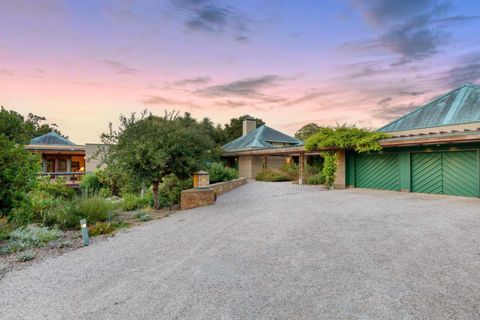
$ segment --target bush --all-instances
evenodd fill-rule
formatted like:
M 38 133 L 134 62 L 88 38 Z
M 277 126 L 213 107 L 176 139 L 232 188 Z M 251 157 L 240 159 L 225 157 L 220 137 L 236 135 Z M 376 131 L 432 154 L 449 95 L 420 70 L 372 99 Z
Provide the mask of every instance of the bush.
M 318 173 L 310 176 L 306 179 L 306 183 L 312 185 L 317 185 L 324 184 L 325 182 L 325 180 L 322 174 L 320 173 Z
M 135 213 L 135 218 L 139 221 L 143 222 L 151 220 L 151 216 L 146 212 L 144 211 L 139 211 Z
M 26 251 L 28 252 L 21 253 L 21 254 L 17 256 L 17 260 L 21 262 L 26 262 L 32 260 L 36 258 L 36 254 L 35 253 L 31 251 Z
M 71 188 L 66 185 L 65 179 L 62 178 L 58 178 L 54 181 L 50 181 L 49 177 L 45 177 L 41 179 L 36 189 L 37 190 L 46 194 L 54 198 L 60 198 L 66 200 L 71 200 L 75 195 L 75 190 Z
M 115 226 L 110 223 L 104 222 L 98 222 L 93 225 L 89 226 L 89 234 L 90 236 L 94 236 L 106 234 L 110 234 L 111 233 L 116 229 Z
M 75 207 L 73 203 L 63 203 L 51 208 L 44 213 L 43 218 L 43 224 L 51 227 L 55 226 L 62 229 L 79 227 L 81 217 L 77 216 Z
M 159 186 L 159 194 L 160 206 L 163 207 L 171 206 L 180 202 L 181 195 L 181 191 L 191 188 L 192 184 L 191 179 L 181 180 L 173 174 L 164 177 L 163 181 Z M 153 202 L 153 195 L 152 200 Z
M 121 203 L 121 209 L 125 211 L 131 211 L 146 207 L 147 206 L 151 204 L 150 201 L 150 196 L 146 196 L 142 197 L 134 194 L 126 194 L 123 196 L 123 200 Z M 153 202 L 153 193 L 151 197 L 151 198 Z
M 279 170 L 273 170 L 265 169 L 257 174 L 256 179 L 258 181 L 275 182 L 286 181 L 290 181 L 289 177 Z
M 91 224 L 100 221 L 107 221 L 110 217 L 109 213 L 114 208 L 111 202 L 103 198 L 99 197 L 93 197 L 91 198 L 83 198 L 79 200 L 76 206 L 76 214 L 78 217 L 87 219 L 87 222 Z
M 57 229 L 50 229 L 46 227 L 30 226 L 18 228 L 10 233 L 10 239 L 8 243 L 0 249 L 0 254 L 4 254 L 13 253 L 36 247 L 46 246 L 49 242 L 57 240 L 63 236 L 63 232 Z
M 82 190 L 82 194 L 86 196 L 90 196 L 97 195 L 102 187 L 99 178 L 96 173 L 88 173 L 83 176 L 83 177 L 80 183 L 80 189 Z
M 63 232 L 57 229 L 51 229 L 47 227 L 30 226 L 18 228 L 10 233 L 10 237 L 11 241 L 16 241 L 31 244 L 31 246 L 41 246 L 46 244 L 51 241 L 56 240 L 63 236 Z
M 210 183 L 212 183 L 228 181 L 238 178 L 238 172 L 236 169 L 224 166 L 222 163 L 218 162 L 213 162 L 208 166 L 207 170 L 209 174 Z
M 292 163 L 288 164 L 288 163 L 282 166 L 280 170 L 285 176 L 287 176 L 290 181 L 294 181 L 299 179 L 299 166 L 296 164 Z
M 11 211 L 8 219 L 9 223 L 14 226 L 19 226 L 26 225 L 30 223 L 34 220 L 34 212 L 32 209 L 31 202 L 27 200 Z

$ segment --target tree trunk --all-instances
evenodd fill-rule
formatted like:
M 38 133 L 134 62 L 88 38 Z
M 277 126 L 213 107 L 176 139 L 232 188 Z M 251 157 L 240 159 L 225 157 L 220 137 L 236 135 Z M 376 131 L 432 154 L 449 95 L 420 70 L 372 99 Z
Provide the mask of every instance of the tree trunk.
M 158 182 L 154 182 L 153 185 L 153 193 L 154 205 L 154 209 L 158 210 L 160 208 L 159 195 L 158 191 L 159 189 L 159 184 Z

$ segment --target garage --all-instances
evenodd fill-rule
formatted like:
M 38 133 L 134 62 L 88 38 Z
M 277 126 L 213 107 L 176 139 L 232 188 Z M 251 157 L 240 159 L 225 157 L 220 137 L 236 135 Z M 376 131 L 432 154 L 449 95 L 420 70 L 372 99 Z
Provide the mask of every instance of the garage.
M 378 131 L 386 133 L 388 137 L 379 141 L 382 151 L 378 153 L 360 154 L 354 150 L 347 150 L 345 163 L 346 171 L 345 180 L 347 186 L 352 187 L 447 195 L 474 197 L 480 197 L 480 86 L 466 84 L 443 95 L 382 127 Z
M 476 149 L 469 151 L 445 152 L 420 152 L 411 154 L 411 191 L 414 192 L 463 196 L 476 197 L 480 196 L 479 183 L 478 158 Z
M 384 154 L 360 154 L 355 157 L 356 186 L 360 188 L 365 188 L 387 190 L 400 191 L 400 182 L 399 159 L 398 153 L 386 153 Z

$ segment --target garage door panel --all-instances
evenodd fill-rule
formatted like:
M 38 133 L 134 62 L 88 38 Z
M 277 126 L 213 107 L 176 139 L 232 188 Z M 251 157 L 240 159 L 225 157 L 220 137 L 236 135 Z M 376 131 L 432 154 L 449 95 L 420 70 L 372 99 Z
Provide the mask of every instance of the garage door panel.
M 444 184 L 443 188 L 444 194 L 464 196 L 479 196 L 479 175 L 477 161 L 477 155 L 476 151 L 465 151 L 463 152 L 447 152 L 443 154 L 443 176 Z
M 440 153 L 415 153 L 411 155 L 411 165 L 412 187 L 411 185 L 412 192 L 428 193 L 433 194 L 442 194 L 443 187 L 442 184 L 442 158 Z
M 357 187 L 364 188 L 391 190 L 400 190 L 400 180 L 398 158 L 398 154 L 394 153 L 388 154 L 358 155 L 356 158 L 356 183 Z

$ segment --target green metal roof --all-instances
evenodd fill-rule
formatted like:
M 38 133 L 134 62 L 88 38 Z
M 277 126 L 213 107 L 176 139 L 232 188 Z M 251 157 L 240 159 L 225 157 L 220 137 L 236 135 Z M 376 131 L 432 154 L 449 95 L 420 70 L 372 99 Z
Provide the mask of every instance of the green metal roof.
M 378 131 L 389 132 L 425 128 L 461 124 L 476 122 L 480 122 L 480 87 L 470 84 L 466 84 L 446 94 L 394 121 L 379 129 Z
M 32 145 L 68 145 L 75 146 L 76 144 L 65 138 L 54 132 L 50 132 L 41 136 L 31 139 L 29 144 Z
M 303 145 L 303 142 L 276 130 L 264 125 L 263 125 L 243 136 L 238 138 L 222 146 L 222 150 L 229 152 L 242 150 L 265 149 L 281 148 L 281 147 L 273 145 L 273 143 L 284 143 L 293 146 Z

